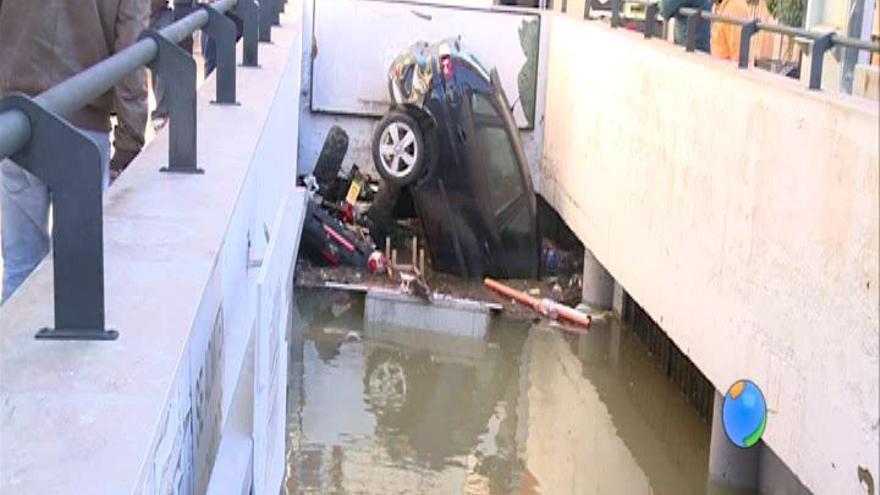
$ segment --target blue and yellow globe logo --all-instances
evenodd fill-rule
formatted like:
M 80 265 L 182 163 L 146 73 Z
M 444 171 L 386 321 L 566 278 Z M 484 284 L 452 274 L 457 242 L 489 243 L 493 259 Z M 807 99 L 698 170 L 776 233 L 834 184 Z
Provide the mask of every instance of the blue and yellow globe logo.
M 756 444 L 760 439 L 766 427 L 767 417 L 767 409 L 764 396 L 760 389 L 750 380 L 739 380 L 732 385 L 724 396 L 722 411 L 723 426 L 726 434 L 731 442 L 741 448 L 749 448 Z

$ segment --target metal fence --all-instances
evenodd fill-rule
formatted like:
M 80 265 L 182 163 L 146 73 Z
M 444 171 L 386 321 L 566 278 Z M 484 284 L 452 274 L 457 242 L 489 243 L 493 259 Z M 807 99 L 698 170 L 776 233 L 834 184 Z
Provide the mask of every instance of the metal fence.
M 833 48 L 838 47 L 880 53 L 880 43 L 838 35 L 832 32 L 819 32 L 777 24 L 762 22 L 756 19 L 739 18 L 692 8 L 680 8 L 676 22 L 686 21 L 687 37 L 685 47 L 687 51 L 695 51 L 698 28 L 701 20 L 736 25 L 741 27 L 741 35 L 738 66 L 744 69 L 749 67 L 749 62 L 752 37 L 760 32 L 766 32 L 791 36 L 809 41 L 811 45 L 809 88 L 813 90 L 820 90 L 825 53 Z M 647 0 L 610 0 L 610 26 L 616 28 L 622 26 L 621 13 L 624 4 L 637 4 L 645 6 L 645 20 L 643 32 L 647 39 L 659 35 L 654 30 L 655 23 L 650 21 L 658 20 L 659 2 Z M 585 0 L 584 19 L 591 19 L 591 0 Z M 567 11 L 568 1 L 563 0 L 561 6 L 563 12 Z
M 258 69 L 258 42 L 270 42 L 272 25 L 278 25 L 287 0 L 219 0 L 198 8 L 164 29 L 144 32 L 136 43 L 32 98 L 23 94 L 9 94 L 0 100 L 0 160 L 8 157 L 47 184 L 53 200 L 54 328 L 41 329 L 35 336 L 39 339 L 79 340 L 114 340 L 119 333 L 105 327 L 101 156 L 96 145 L 65 119 L 112 88 L 126 75 L 147 66 L 165 81 L 169 99 L 169 154 L 167 166 L 160 170 L 167 173 L 203 174 L 197 163 L 196 64 L 191 54 L 177 45 L 200 29 L 215 42 L 217 57 L 216 104 L 236 104 L 236 50 L 237 36 L 235 24 L 226 14 L 233 13 L 242 20 L 243 66 Z

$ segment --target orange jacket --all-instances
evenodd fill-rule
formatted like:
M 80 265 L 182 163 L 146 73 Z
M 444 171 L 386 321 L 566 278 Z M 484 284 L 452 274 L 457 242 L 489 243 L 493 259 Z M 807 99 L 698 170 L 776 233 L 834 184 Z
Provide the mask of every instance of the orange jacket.
M 711 52 L 713 56 L 737 62 L 739 61 L 741 34 L 741 27 L 736 25 L 717 21 L 712 23 L 711 38 Z M 751 19 L 756 18 L 765 22 L 774 22 L 763 0 L 751 5 L 745 0 L 724 0 L 715 6 L 715 13 L 743 19 Z M 771 33 L 757 33 L 752 39 L 750 54 L 750 66 L 756 58 L 767 58 L 772 56 L 772 47 L 773 41 Z

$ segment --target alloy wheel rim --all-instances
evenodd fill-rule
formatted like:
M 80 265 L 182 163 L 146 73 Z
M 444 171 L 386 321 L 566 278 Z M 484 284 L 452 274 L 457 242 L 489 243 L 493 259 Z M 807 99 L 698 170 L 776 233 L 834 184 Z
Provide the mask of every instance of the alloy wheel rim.
M 410 173 L 418 159 L 420 152 L 414 131 L 408 124 L 400 122 L 391 122 L 383 131 L 380 138 L 379 151 L 381 165 L 386 172 L 393 177 L 402 178 Z

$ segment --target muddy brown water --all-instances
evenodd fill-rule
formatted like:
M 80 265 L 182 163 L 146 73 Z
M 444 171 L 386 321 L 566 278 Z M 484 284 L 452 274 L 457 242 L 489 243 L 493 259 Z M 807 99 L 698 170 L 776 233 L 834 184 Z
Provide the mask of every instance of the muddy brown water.
M 498 317 L 484 340 L 402 328 L 374 328 L 364 324 L 362 299 L 344 293 L 320 291 L 297 294 L 297 327 L 293 330 L 288 402 L 286 494 L 674 494 L 705 493 L 710 428 L 660 370 L 639 339 L 617 320 L 595 326 L 588 335 L 574 336 L 527 322 Z

